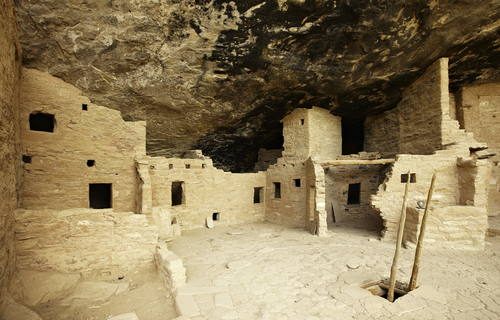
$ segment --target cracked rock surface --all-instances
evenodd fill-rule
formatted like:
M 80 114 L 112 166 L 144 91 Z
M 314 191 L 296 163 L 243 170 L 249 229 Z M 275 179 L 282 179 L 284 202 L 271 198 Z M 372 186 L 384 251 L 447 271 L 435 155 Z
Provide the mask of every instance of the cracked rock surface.
M 416 78 L 428 65 L 441 56 L 449 56 L 452 91 L 467 82 L 498 80 L 500 2 L 496 0 L 475 1 L 399 0 L 354 1 L 350 0 L 267 0 L 223 1 L 219 0 L 109 1 L 51 0 L 31 1 L 16 1 L 24 65 L 51 73 L 77 86 L 97 103 L 121 110 L 125 119 L 147 120 L 148 153 L 155 155 L 177 155 L 187 149 L 200 148 L 221 167 L 235 171 L 245 171 L 252 167 L 259 147 L 280 148 L 282 140 L 279 119 L 293 108 L 315 105 L 331 109 L 334 113 L 349 117 L 359 117 L 395 106 L 403 89 Z

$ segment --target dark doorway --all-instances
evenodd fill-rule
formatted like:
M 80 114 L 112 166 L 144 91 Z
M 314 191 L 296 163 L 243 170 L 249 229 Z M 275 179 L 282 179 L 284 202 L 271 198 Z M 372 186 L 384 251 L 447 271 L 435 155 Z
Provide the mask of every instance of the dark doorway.
M 112 184 L 108 183 L 97 183 L 93 184 L 89 184 L 89 204 L 90 208 L 99 209 L 112 208 Z
M 260 203 L 262 202 L 263 194 L 263 187 L 254 187 L 254 190 L 253 203 Z
M 175 206 L 180 205 L 184 203 L 184 182 L 182 181 L 173 181 L 171 187 L 171 200 L 172 206 Z
M 54 131 L 55 123 L 55 116 L 52 114 L 37 112 L 38 113 L 34 113 L 30 114 L 29 118 L 30 130 L 35 131 L 53 132 Z
M 274 198 L 277 199 L 281 198 L 281 183 L 279 182 L 273 182 L 274 188 Z
M 342 155 L 356 154 L 364 150 L 364 118 L 342 118 Z
M 360 183 L 356 183 L 354 184 L 349 184 L 348 189 L 348 195 L 347 204 L 360 204 L 360 188 L 361 184 Z

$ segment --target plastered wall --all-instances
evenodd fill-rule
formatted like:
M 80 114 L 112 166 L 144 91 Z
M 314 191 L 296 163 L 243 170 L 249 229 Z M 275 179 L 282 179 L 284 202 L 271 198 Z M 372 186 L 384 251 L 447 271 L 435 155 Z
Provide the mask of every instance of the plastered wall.
M 20 66 L 21 62 L 13 4 L 11 0 L 0 0 L 0 7 L 0 309 L 6 294 L 7 285 L 13 273 L 15 262 L 14 239 L 14 211 L 17 206 L 17 187 L 20 181 L 20 151 L 19 128 L 19 86 Z
M 137 176 L 134 157 L 145 154 L 145 122 L 125 122 L 118 111 L 93 104 L 78 89 L 67 83 L 46 73 L 24 68 L 22 76 L 21 121 L 22 145 L 22 154 L 31 156 L 31 163 L 23 163 L 24 179 L 21 194 L 21 207 L 26 208 L 45 208 L 60 209 L 89 207 L 89 183 L 112 183 L 112 204 L 114 209 L 120 211 L 132 211 L 136 210 Z M 54 114 L 56 122 L 54 132 L 31 131 L 29 125 L 29 116 L 33 111 Z M 95 166 L 87 167 L 87 160 L 95 160 Z M 87 105 L 87 111 L 82 109 L 82 103 Z
M 493 167 L 491 176 L 488 182 L 488 214 L 492 216 L 500 214 L 500 133 L 500 83 L 488 83 L 463 87 L 459 94 L 459 103 L 457 103 L 457 114 L 462 128 L 469 132 L 473 133 L 475 139 L 484 142 L 488 145 L 488 151 L 497 154 L 490 159 Z
M 176 158 L 144 157 L 139 161 L 149 164 L 149 178 L 151 182 L 152 198 L 152 206 L 166 208 L 184 230 L 205 227 L 207 217 L 211 219 L 213 213 L 219 213 L 219 221 L 214 221 L 215 225 L 226 225 L 242 223 L 263 221 L 265 210 L 265 198 L 261 198 L 261 203 L 253 203 L 254 187 L 266 187 L 266 172 L 250 173 L 229 173 L 215 168 L 209 158 L 203 159 L 184 159 Z M 172 182 L 184 182 L 184 202 L 179 205 L 172 206 Z

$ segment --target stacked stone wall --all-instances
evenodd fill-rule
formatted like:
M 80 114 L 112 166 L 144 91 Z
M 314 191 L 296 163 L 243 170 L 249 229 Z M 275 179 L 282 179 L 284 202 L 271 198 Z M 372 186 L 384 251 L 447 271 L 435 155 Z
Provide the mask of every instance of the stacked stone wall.
M 265 210 L 265 200 L 263 192 L 260 203 L 254 203 L 254 188 L 266 188 L 266 172 L 250 173 L 233 173 L 225 172 L 214 167 L 211 159 L 185 159 L 175 158 L 145 157 L 139 162 L 149 165 L 148 173 L 151 184 L 152 207 L 161 207 L 168 211 L 173 219 L 185 230 L 205 227 L 207 220 L 211 221 L 214 213 L 218 213 L 218 220 L 212 222 L 216 225 L 227 225 L 263 221 Z M 183 202 L 178 205 L 172 205 L 172 182 L 183 182 Z
M 24 68 L 22 79 L 21 114 L 22 154 L 31 158 L 23 164 L 24 178 L 21 194 L 21 207 L 29 209 L 48 208 L 52 209 L 89 208 L 89 183 L 112 183 L 112 207 L 118 211 L 135 211 L 138 180 L 135 165 L 135 156 L 145 155 L 145 122 L 124 122 L 119 111 L 93 104 L 75 87 L 46 73 Z M 30 130 L 30 114 L 43 113 L 54 115 L 55 127 L 53 132 L 37 131 Z M 94 160 L 94 164 L 90 167 L 87 160 Z

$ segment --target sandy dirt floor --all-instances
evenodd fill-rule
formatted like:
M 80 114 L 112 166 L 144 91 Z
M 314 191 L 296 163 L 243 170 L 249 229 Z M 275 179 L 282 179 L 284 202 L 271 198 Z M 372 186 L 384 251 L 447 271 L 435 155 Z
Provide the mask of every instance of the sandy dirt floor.
M 394 243 L 382 242 L 372 233 L 336 227 L 326 238 L 315 237 L 301 230 L 290 229 L 268 224 L 252 224 L 233 227 L 216 227 L 211 230 L 199 230 L 187 232 L 169 244 L 169 248 L 183 258 L 189 282 L 178 291 L 178 297 L 193 298 L 197 305 L 198 315 L 192 315 L 192 319 L 397 319 L 500 319 L 500 237 L 489 237 L 484 251 L 435 250 L 429 246 L 424 248 L 420 287 L 392 303 L 361 288 L 361 283 L 388 277 L 394 251 Z M 403 250 L 397 279 L 405 282 L 409 280 L 414 252 L 411 247 Z

